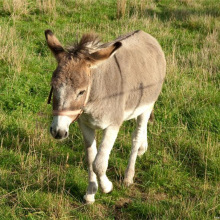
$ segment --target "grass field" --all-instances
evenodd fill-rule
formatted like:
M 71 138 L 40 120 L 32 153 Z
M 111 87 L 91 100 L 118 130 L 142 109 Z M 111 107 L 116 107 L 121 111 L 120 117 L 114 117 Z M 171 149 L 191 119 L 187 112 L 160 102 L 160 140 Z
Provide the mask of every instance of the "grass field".
M 220 148 L 219 143 L 220 125 L 220 5 L 218 0 L 94 0 L 0 0 L 0 219 L 165 219 L 220 219 Z M 84 32 L 97 32 L 105 43 L 122 34 L 139 29 L 146 31 L 158 39 L 165 53 L 167 62 L 167 75 L 163 90 L 155 107 L 155 122 L 148 127 L 148 152 L 137 160 L 135 182 L 130 188 L 126 188 L 122 183 L 131 147 L 131 134 L 135 127 L 135 121 L 129 121 L 123 124 L 110 157 L 108 175 L 114 186 L 114 191 L 107 195 L 98 191 L 95 204 L 87 207 L 82 200 L 87 186 L 87 169 L 82 138 L 77 123 L 71 125 L 70 137 L 62 142 L 53 140 L 48 131 L 51 120 L 51 107 L 46 102 L 50 87 L 51 74 L 57 65 L 46 44 L 44 34 L 45 29 L 52 29 L 62 43 L 67 45 L 80 38 Z M 98 143 L 103 133 L 97 131 Z

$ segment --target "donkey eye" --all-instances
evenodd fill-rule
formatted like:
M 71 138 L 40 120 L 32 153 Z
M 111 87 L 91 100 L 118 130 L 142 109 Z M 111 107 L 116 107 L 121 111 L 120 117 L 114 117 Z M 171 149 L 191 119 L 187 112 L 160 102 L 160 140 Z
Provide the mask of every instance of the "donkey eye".
M 85 92 L 85 90 L 83 90 L 79 92 L 78 96 L 80 96 L 84 94 Z

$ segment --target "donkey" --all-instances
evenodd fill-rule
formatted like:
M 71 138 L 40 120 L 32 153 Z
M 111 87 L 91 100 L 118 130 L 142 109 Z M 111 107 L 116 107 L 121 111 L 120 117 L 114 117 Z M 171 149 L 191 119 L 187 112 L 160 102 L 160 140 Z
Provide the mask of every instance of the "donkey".
M 161 91 L 166 71 L 166 63 L 164 54 L 157 40 L 150 35 L 142 31 L 136 31 L 120 37 L 109 43 L 102 44 L 96 35 L 92 34 L 85 34 L 78 43 L 65 49 L 54 35 L 51 30 L 46 30 L 45 33 L 47 44 L 54 55 L 58 64 L 56 69 L 53 73 L 51 85 L 51 90 L 48 102 L 49 102 L 53 93 L 53 120 L 50 128 L 50 132 L 54 138 L 59 139 L 67 138 L 69 131 L 69 127 L 72 122 L 77 120 L 84 139 L 88 164 L 88 174 L 89 178 L 87 191 L 84 197 L 87 204 L 95 202 L 95 195 L 98 189 L 98 181 L 103 192 L 108 193 L 112 191 L 113 185 L 106 175 L 109 156 L 121 125 L 124 121 L 136 118 L 137 123 L 137 127 L 132 136 L 132 145 L 131 154 L 125 174 L 124 183 L 128 186 L 133 183 L 133 179 L 135 171 L 135 162 L 138 154 L 140 156 L 146 151 L 148 146 L 147 139 L 147 124 L 152 112 L 155 103 Z M 104 131 L 102 140 L 97 152 L 95 134 L 95 129 L 101 129 Z

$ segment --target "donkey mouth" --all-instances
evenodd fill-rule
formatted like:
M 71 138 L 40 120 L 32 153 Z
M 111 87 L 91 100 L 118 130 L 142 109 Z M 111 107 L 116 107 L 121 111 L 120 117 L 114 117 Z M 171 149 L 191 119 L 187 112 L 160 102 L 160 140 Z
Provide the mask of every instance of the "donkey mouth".
M 50 132 L 52 136 L 56 139 L 61 139 L 59 140 L 67 138 L 69 134 L 69 132 L 65 130 L 60 130 L 62 129 L 54 130 L 51 126 L 50 128 Z

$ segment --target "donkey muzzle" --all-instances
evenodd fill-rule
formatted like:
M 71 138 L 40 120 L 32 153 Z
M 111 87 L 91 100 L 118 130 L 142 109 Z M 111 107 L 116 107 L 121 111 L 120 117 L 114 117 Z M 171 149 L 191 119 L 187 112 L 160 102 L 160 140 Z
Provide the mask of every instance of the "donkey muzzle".
M 56 139 L 63 139 L 68 137 L 69 132 L 69 128 L 70 124 L 77 120 L 82 113 L 84 111 L 80 110 L 76 110 L 72 111 L 66 110 L 53 110 L 53 120 L 50 128 L 50 132 L 52 136 Z
M 50 132 L 52 136 L 56 139 L 63 139 L 67 137 L 68 137 L 69 132 L 65 129 L 53 129 L 52 125 L 50 128 Z

